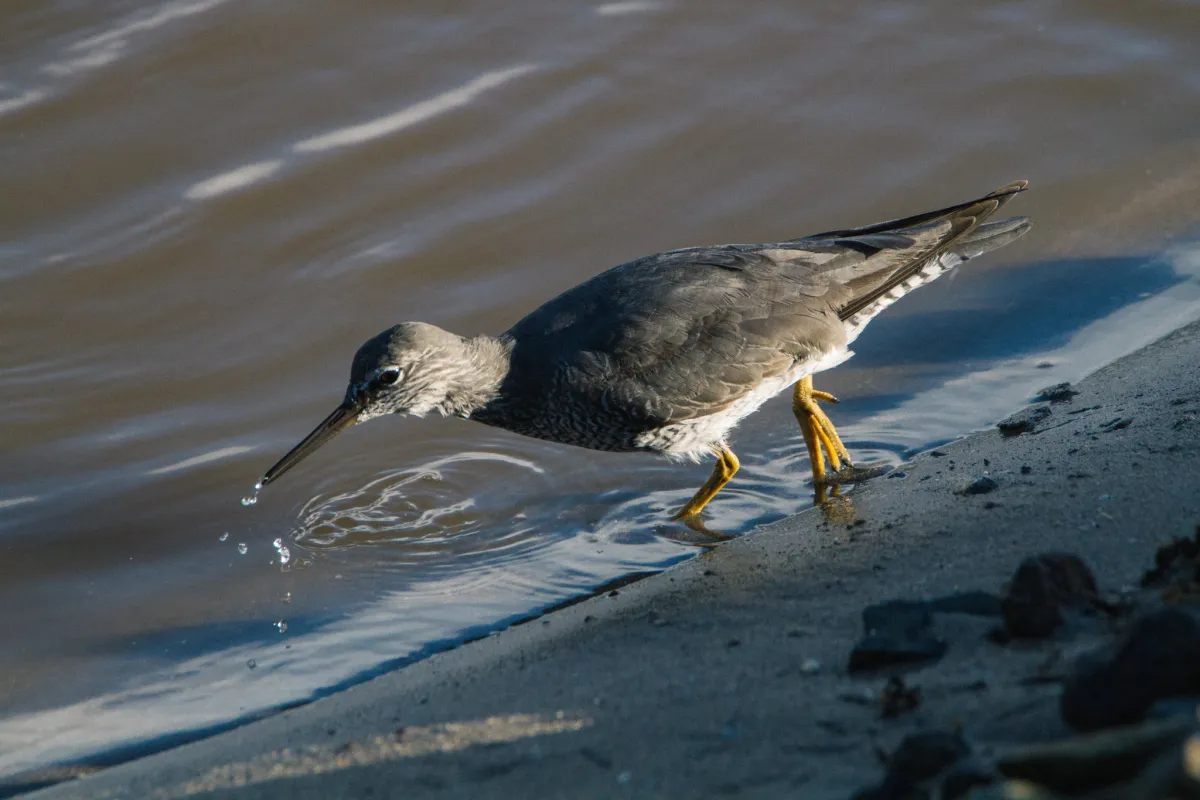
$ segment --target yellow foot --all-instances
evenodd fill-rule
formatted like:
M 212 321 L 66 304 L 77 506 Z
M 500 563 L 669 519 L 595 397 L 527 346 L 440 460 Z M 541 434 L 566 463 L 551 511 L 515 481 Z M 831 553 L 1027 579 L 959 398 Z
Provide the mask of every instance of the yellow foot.
M 833 473 L 854 469 L 851 458 L 830 420 L 817 404 L 817 400 L 838 403 L 837 397 L 829 393 L 813 390 L 811 376 L 807 376 L 796 384 L 793 395 L 793 412 L 799 424 L 809 454 L 815 485 L 821 485 L 830 481 L 825 468 L 826 455 Z
M 722 447 L 714 451 L 718 458 L 717 463 L 712 474 L 687 504 L 678 512 L 673 517 L 678 520 L 685 520 L 696 517 L 708 503 L 729 481 L 739 469 L 740 464 L 734 453 L 727 448 Z

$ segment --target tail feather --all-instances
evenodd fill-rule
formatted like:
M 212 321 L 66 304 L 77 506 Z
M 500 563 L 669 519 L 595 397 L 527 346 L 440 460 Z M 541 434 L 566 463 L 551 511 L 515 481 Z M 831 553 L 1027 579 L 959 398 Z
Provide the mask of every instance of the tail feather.
M 908 291 L 933 279 L 958 263 L 1008 243 L 1023 235 L 1032 225 L 1028 218 L 1022 217 L 982 224 L 990 216 L 1028 186 L 1028 181 L 1021 180 L 1006 185 L 977 200 L 910 217 L 855 229 L 819 234 L 808 239 L 853 240 L 858 237 L 926 231 L 935 226 L 940 227 L 937 245 L 909 261 L 882 280 L 856 296 L 837 311 L 841 320 L 850 321 L 868 308 L 877 312 Z
M 970 234 L 954 244 L 950 249 L 965 260 L 1004 246 L 1021 237 L 1032 227 L 1032 221 L 1027 217 L 1021 216 L 979 225 Z
M 1002 186 L 979 199 L 908 217 L 891 220 L 857 228 L 830 231 L 806 237 L 798 241 L 824 240 L 856 237 L 874 234 L 896 232 L 907 228 L 918 227 L 937 220 L 966 214 L 971 207 L 989 201 L 996 201 L 996 205 L 983 216 L 993 213 L 1008 202 L 1017 194 L 1027 189 L 1029 180 L 1018 180 Z

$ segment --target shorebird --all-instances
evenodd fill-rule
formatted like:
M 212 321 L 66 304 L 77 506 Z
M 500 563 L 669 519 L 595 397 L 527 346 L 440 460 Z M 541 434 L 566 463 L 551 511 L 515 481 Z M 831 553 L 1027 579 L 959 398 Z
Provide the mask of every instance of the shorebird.
M 356 352 L 343 402 L 303 440 L 265 473 L 256 489 L 274 481 L 339 432 L 355 424 L 389 414 L 456 416 L 548 441 L 605 451 L 649 451 L 680 460 L 716 456 L 715 471 L 674 517 L 693 521 L 737 471 L 740 463 L 727 441 L 736 424 L 782 390 L 792 387 L 792 408 L 807 448 L 816 487 L 828 485 L 855 468 L 849 453 L 818 401 L 838 402 L 833 395 L 813 389 L 812 374 L 840 365 L 854 354 L 849 347 L 870 320 L 903 296 L 970 259 L 1014 241 L 1032 227 L 1027 217 L 984 222 L 1028 184 L 1022 180 L 1004 186 L 976 200 L 897 220 L 766 244 L 736 244 L 678 249 L 644 257 L 610 269 L 548 301 L 499 336 L 462 337 L 421 321 L 397 324 L 370 339 Z

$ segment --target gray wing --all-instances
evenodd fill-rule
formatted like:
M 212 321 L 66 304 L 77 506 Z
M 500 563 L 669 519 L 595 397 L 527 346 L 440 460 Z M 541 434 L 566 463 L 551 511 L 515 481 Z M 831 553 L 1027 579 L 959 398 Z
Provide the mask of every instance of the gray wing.
M 540 374 L 540 385 L 568 386 L 572 395 L 586 397 L 599 413 L 642 429 L 722 411 L 766 379 L 786 372 L 795 363 L 846 345 L 846 331 L 839 313 L 859 299 L 889 287 L 896 275 L 906 275 L 966 235 L 987 213 L 972 213 L 982 201 L 863 229 L 832 232 L 779 243 L 691 248 L 653 255 L 613 268 L 546 303 L 508 330 L 515 364 L 524 375 Z M 988 214 L 999 206 L 989 201 Z

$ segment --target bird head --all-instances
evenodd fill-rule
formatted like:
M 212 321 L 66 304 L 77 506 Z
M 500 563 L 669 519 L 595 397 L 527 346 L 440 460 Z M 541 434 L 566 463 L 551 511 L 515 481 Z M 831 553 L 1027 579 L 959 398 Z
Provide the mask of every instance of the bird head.
M 464 356 L 464 341 L 461 337 L 426 323 L 406 322 L 392 327 L 365 342 L 358 350 L 353 360 L 350 379 L 342 403 L 304 439 L 266 472 L 259 485 L 265 485 L 274 480 L 342 431 L 358 423 L 388 414 L 407 414 L 423 416 L 431 411 L 447 413 Z

